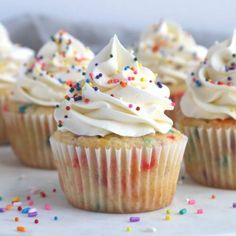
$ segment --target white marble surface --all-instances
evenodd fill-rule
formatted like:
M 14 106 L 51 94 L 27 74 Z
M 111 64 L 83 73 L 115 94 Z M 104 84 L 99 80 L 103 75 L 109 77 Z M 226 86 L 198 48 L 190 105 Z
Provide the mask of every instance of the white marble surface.
M 141 221 L 136 223 L 129 223 L 129 218 L 131 214 L 124 215 L 118 214 L 103 214 L 83 211 L 75 209 L 68 204 L 61 191 L 58 183 L 56 171 L 47 171 L 31 169 L 21 165 L 14 155 L 9 147 L 2 147 L 0 150 L 0 196 L 3 196 L 3 201 L 0 201 L 0 207 L 4 206 L 11 201 L 11 197 L 20 195 L 24 200 L 27 195 L 31 195 L 39 214 L 37 218 L 40 222 L 37 225 L 33 223 L 34 219 L 21 214 L 17 210 L 12 210 L 4 213 L 0 213 L 0 236 L 17 235 L 48 236 L 60 235 L 99 236 L 144 235 L 236 235 L 236 208 L 232 208 L 232 203 L 236 201 L 236 192 L 203 187 L 194 183 L 188 179 L 182 184 L 178 186 L 176 195 L 172 204 L 169 208 L 172 212 L 172 221 L 164 221 L 165 209 L 153 212 L 134 215 L 140 217 Z M 38 194 L 30 194 L 31 189 L 41 189 L 46 192 L 48 196 L 42 199 Z M 16 226 L 21 225 L 27 227 L 27 233 L 22 233 L 16 232 Z M 186 198 L 191 198 L 196 200 L 196 205 L 191 206 L 186 203 Z M 188 214 L 180 216 L 178 212 L 181 208 L 187 208 Z M 53 209 L 49 211 L 44 210 L 44 203 L 50 203 Z M 199 208 L 204 208 L 204 215 L 197 215 L 195 210 Z M 145 232 L 150 227 L 155 227 L 157 232 Z M 13 222 L 16 216 L 20 216 L 20 223 Z M 132 232 L 126 232 L 127 226 L 131 226 Z M 58 221 L 53 220 L 54 215 L 59 217 Z M 216 197 L 214 200 L 210 198 L 213 193 Z M 57 189 L 56 193 L 51 192 L 53 188 Z

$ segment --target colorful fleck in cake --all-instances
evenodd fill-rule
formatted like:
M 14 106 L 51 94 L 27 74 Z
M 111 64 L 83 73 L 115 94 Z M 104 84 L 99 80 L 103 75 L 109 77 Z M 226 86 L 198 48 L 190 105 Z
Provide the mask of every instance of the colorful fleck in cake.
M 169 96 L 169 89 L 164 85 L 158 87 L 156 78 L 152 71 L 140 65 L 135 57 L 123 47 L 115 35 L 109 43 L 92 61 L 88 66 L 86 81 L 73 84 L 68 92 L 67 99 L 58 106 L 55 111 L 55 118 L 58 124 L 58 129 L 52 137 L 51 142 L 62 188 L 68 200 L 73 206 L 83 209 L 95 211 L 124 213 L 150 211 L 170 205 L 176 189 L 176 184 L 187 139 L 183 134 L 172 128 L 173 121 L 164 114 L 165 110 L 172 110 L 173 106 Z

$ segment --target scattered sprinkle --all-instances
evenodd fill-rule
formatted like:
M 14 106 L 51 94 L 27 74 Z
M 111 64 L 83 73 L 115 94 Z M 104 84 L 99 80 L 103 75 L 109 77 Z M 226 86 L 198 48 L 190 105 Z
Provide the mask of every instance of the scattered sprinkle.
M 196 213 L 199 214 L 203 214 L 204 212 L 204 210 L 202 209 L 197 209 Z
M 179 213 L 181 215 L 183 215 L 187 213 L 187 209 L 185 208 L 184 208 L 180 210 Z
M 27 230 L 27 228 L 23 226 L 17 226 L 16 230 L 19 232 L 26 232 Z
M 196 203 L 197 202 L 193 199 L 189 199 L 188 202 L 189 205 L 195 205 Z
M 169 221 L 170 220 L 172 219 L 171 215 L 166 214 L 168 215 L 165 216 L 165 220 Z
M 129 225 L 126 229 L 126 232 L 132 232 L 132 229 Z
M 20 220 L 20 218 L 19 217 L 15 217 L 14 220 L 15 222 L 19 222 Z
M 50 204 L 46 203 L 44 206 L 44 209 L 47 210 L 52 210 L 52 206 Z
M 36 218 L 34 221 L 35 224 L 38 224 L 39 222 L 38 218 L 37 220 Z
M 140 221 L 140 217 L 130 217 L 129 220 L 131 222 L 139 222 Z

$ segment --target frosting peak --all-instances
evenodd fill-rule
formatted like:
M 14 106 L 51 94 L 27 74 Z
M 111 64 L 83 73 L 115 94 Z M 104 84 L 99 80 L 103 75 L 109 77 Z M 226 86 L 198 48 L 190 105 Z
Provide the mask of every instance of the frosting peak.
M 236 119 L 236 31 L 235 31 L 230 39 L 220 43 L 217 43 L 210 48 L 205 61 L 198 69 L 196 73 L 192 73 L 191 77 L 188 83 L 188 90 L 181 102 L 181 107 L 183 112 L 186 116 L 205 119 L 222 119 L 231 118 Z
M 63 100 L 66 90 L 73 81 L 79 81 L 84 79 L 86 69 L 89 62 L 93 58 L 94 54 L 79 41 L 69 34 L 63 31 L 60 31 L 53 36 L 52 36 L 50 41 L 44 45 L 38 53 L 37 57 L 27 65 L 26 70 L 17 84 L 17 87 L 14 93 L 13 99 L 25 103 L 31 103 L 44 106 L 54 106 L 59 102 Z
M 78 83 L 72 86 L 68 93 L 67 98 L 55 111 L 55 118 L 59 125 L 59 129 L 63 131 L 67 130 L 79 135 L 95 136 L 97 135 L 104 136 L 113 133 L 123 136 L 137 137 L 156 132 L 167 133 L 173 125 L 172 121 L 164 114 L 165 110 L 173 110 L 173 105 L 169 97 L 170 94 L 169 89 L 158 81 L 152 71 L 138 63 L 137 58 L 122 46 L 116 35 L 110 41 L 108 45 L 92 60 L 87 69 L 87 78 L 85 82 Z
M 138 56 L 140 60 L 143 64 L 159 74 L 160 79 L 165 83 L 175 84 L 184 83 L 190 71 L 193 67 L 197 67 L 204 58 L 207 51 L 204 47 L 197 45 L 192 36 L 188 33 L 183 31 L 181 27 L 174 23 L 169 21 L 160 21 L 160 23 L 151 26 L 142 36 L 139 44 L 138 51 Z

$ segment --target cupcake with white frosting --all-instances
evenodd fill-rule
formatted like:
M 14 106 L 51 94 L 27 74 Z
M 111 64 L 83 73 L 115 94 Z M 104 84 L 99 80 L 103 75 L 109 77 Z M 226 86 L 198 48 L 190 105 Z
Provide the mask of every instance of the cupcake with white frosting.
M 12 43 L 10 39 L 7 31 L 4 26 L 0 24 L 0 144 L 7 144 L 8 142 L 6 132 L 6 128 L 4 122 L 2 113 L 3 105 L 5 99 L 8 94 L 10 89 L 13 87 L 17 80 L 18 80 L 22 65 L 32 58 L 34 54 L 32 50 L 27 48 L 21 47 L 18 45 Z
M 207 50 L 202 46 L 197 45 L 192 36 L 186 32 L 178 25 L 169 21 L 160 21 L 159 23 L 151 26 L 147 31 L 142 34 L 138 47 L 138 58 L 146 67 L 150 68 L 153 72 L 158 73 L 159 79 L 170 88 L 171 93 L 171 97 L 176 104 L 177 105 L 175 111 L 179 110 L 178 109 L 179 100 L 184 93 L 186 88 L 186 81 L 190 72 L 202 62 L 206 56 Z M 173 112 L 167 114 L 174 118 L 176 118 Z
M 52 137 L 51 142 L 62 188 L 69 202 L 76 207 L 94 211 L 126 213 L 148 211 L 161 208 L 170 204 L 174 195 L 182 158 L 187 138 L 178 131 L 172 128 L 173 121 L 164 114 L 165 110 L 173 110 L 173 105 L 169 97 L 170 93 L 168 88 L 157 80 L 153 72 L 139 64 L 136 58 L 122 46 L 115 35 L 109 43 L 89 64 L 86 75 L 86 80 L 79 83 L 75 83 L 68 92 L 67 99 L 58 106 L 55 111 L 55 118 L 59 128 Z
M 197 71 L 191 73 L 186 94 L 183 97 L 181 101 L 181 108 L 183 115 L 179 121 L 181 127 L 185 134 L 189 136 L 189 142 L 185 156 L 185 160 L 187 171 L 192 178 L 198 182 L 205 185 L 216 187 L 232 189 L 236 189 L 236 175 L 235 171 L 236 165 L 236 33 L 235 31 L 230 39 L 220 43 L 217 43 L 210 48 L 205 62 L 199 67 Z
M 13 149 L 18 157 L 24 164 L 37 168 L 54 168 L 54 164 L 51 150 L 49 142 L 49 137 L 56 129 L 56 125 L 53 116 L 54 109 L 57 104 L 64 99 L 67 88 L 71 85 L 73 81 L 79 81 L 84 79 L 86 67 L 94 55 L 90 49 L 85 47 L 82 43 L 69 34 L 63 31 L 59 31 L 51 40 L 43 46 L 36 56 L 26 67 L 20 78 L 11 92 L 11 95 L 6 104 L 4 115 L 7 126 L 7 132 Z

